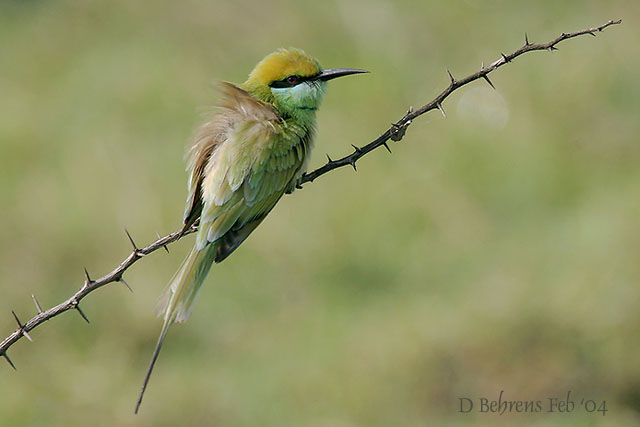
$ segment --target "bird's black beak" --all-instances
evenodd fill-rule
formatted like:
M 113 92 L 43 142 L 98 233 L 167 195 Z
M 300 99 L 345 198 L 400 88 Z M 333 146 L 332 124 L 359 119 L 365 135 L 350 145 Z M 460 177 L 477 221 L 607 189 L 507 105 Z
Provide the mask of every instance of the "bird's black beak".
M 314 79 L 323 81 L 327 81 L 335 78 L 349 75 L 354 74 L 364 73 L 368 73 L 368 71 L 359 69 L 339 68 L 331 69 L 324 70 L 317 75 Z

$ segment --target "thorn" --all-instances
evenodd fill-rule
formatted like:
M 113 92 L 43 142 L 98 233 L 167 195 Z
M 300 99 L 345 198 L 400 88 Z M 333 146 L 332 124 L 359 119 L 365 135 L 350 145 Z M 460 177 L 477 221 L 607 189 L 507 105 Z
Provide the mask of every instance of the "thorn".
M 529 46 L 531 43 L 529 41 L 527 33 L 525 31 L 525 46 Z
M 596 37 L 596 34 L 595 33 L 590 31 L 590 32 L 587 33 L 591 35 L 595 37 Z
M 87 323 L 91 323 L 90 322 L 86 316 L 80 308 L 79 305 L 76 305 L 75 307 L 76 309 L 83 318 Z
M 547 48 L 550 51 L 548 52 L 553 52 L 554 50 L 558 50 L 558 48 L 556 48 L 556 47 L 552 45 L 553 46 L 551 46 Z
M 36 306 L 39 313 L 40 314 L 42 314 L 43 311 L 39 303 L 34 294 L 32 294 L 32 298 Z
M 116 280 L 119 282 L 123 283 L 129 290 L 130 291 L 133 293 L 133 291 L 132 289 L 125 280 L 121 277 L 120 277 Z
M 446 114 L 440 103 L 439 102 L 436 104 L 438 109 L 439 109 L 442 114 L 444 118 L 447 118 Z
M 327 153 L 326 155 L 329 163 L 333 163 L 333 161 Z
M 72 303 L 73 306 L 87 323 L 90 323 L 89 319 L 86 316 L 80 308 L 78 302 L 75 300 L 73 300 Z
M 483 77 L 490 86 L 495 90 L 495 87 L 486 74 L 484 75 L 483 76 Z
M 125 232 L 136 253 L 138 253 L 138 249 L 135 243 L 127 229 L 125 227 Z
M 13 311 L 11 311 L 14 317 L 20 328 L 24 327 L 23 326 L 19 319 L 18 318 L 15 312 L 15 311 L 11 310 Z
M 414 107 L 412 106 L 410 106 L 407 112 L 407 114 L 412 114 L 414 110 Z
M 389 153 L 393 153 L 392 152 L 386 142 L 383 142 L 382 144 L 386 149 Z
M 85 266 L 84 271 L 86 279 L 86 285 L 93 283 L 92 279 L 91 279 L 89 274 L 86 268 Z
M 449 69 L 447 69 L 447 72 L 450 78 L 452 86 L 453 85 L 457 84 L 456 83 L 456 81 Z
M 485 68 L 483 60 L 481 63 L 481 70 L 482 72 Z
M 561 35 L 562 38 L 568 37 L 568 34 L 567 34 L 563 32 Z
M 356 146 L 353 144 L 351 144 L 353 148 L 354 148 L 356 153 L 359 153 L 360 152 L 360 148 Z
M 356 160 L 350 160 L 349 162 L 353 168 L 356 173 L 357 171 L 356 164 Z
M 2 353 L 2 355 L 5 359 L 11 366 L 14 370 L 17 370 L 15 366 L 11 360 L 6 353 Z
M 512 61 L 503 53 L 501 53 L 501 56 L 505 63 L 510 62 Z
M 15 312 L 13 310 L 11 311 L 14 317 L 14 318 L 19 326 L 20 330 L 22 335 L 26 337 L 29 341 L 33 342 L 32 338 L 30 336 L 25 330 L 24 326 L 20 321 Z
M 169 253 L 168 247 L 165 245 L 163 245 L 163 248 L 167 251 L 165 252 Z M 161 237 L 157 231 L 156 230 L 156 234 L 159 240 L 160 238 L 161 240 Z

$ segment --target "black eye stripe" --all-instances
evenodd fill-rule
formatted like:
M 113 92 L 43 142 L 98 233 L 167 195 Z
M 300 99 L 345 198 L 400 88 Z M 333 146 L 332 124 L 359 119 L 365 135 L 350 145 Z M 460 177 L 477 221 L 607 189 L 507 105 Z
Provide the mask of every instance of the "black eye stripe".
M 290 75 L 281 80 L 274 81 L 268 86 L 275 88 L 285 88 L 292 87 L 296 86 L 313 78 L 315 76 L 308 76 Z

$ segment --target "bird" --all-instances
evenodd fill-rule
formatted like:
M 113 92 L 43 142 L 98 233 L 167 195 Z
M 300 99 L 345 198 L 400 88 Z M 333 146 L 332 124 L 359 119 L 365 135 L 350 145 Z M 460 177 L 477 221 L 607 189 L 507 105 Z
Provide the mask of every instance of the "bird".
M 157 305 L 158 316 L 163 318 L 162 329 L 145 376 L 135 409 L 138 412 L 153 369 L 170 326 L 177 322 L 185 322 L 193 311 L 195 300 L 213 264 L 223 261 L 242 243 L 263 220 L 285 193 L 293 192 L 299 179 L 306 171 L 316 132 L 316 112 L 327 89 L 327 82 L 335 78 L 369 72 L 361 69 L 347 68 L 323 69 L 315 58 L 297 48 L 281 48 L 266 56 L 255 66 L 244 83 L 237 85 L 227 82 L 220 82 L 220 101 L 211 117 L 195 133 L 191 147 L 187 150 L 188 193 L 181 231 L 183 234 L 197 224 L 197 232 L 193 248 L 169 282 Z

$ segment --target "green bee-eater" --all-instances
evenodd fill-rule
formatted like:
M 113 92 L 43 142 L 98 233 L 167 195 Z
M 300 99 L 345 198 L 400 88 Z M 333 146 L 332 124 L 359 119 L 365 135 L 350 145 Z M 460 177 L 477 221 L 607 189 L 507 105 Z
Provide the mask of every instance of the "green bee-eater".
M 305 170 L 313 143 L 316 122 L 315 113 L 326 91 L 327 81 L 337 77 L 366 72 L 358 69 L 322 69 L 317 60 L 298 49 L 278 49 L 264 58 L 253 70 L 245 83 L 239 86 L 226 82 L 221 84 L 222 101 L 210 121 L 201 126 L 188 153 L 189 192 L 184 217 L 184 231 L 200 220 L 195 245 L 171 280 L 160 300 L 158 313 L 163 317 L 164 323 L 144 381 L 136 407 L 137 412 L 162 344 L 172 323 L 186 321 L 193 309 L 198 292 L 213 263 L 221 262 L 235 250 L 262 221 L 285 192 L 293 191 L 297 180 Z

